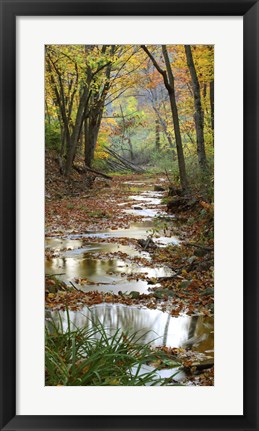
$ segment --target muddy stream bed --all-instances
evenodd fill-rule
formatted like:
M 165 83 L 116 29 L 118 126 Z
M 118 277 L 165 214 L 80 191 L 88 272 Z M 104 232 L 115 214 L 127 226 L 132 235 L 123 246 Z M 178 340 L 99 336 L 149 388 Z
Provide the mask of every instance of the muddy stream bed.
M 136 292 L 148 294 L 150 290 L 149 278 L 153 278 L 157 281 L 152 287 L 159 287 L 159 277 L 171 277 L 173 272 L 169 267 L 152 265 L 152 259 L 150 253 L 134 244 L 134 240 L 145 240 L 152 235 L 152 239 L 159 248 L 172 244 L 181 246 L 181 242 L 177 236 L 167 236 L 157 230 L 157 225 L 163 225 L 163 221 L 173 223 L 173 215 L 168 215 L 165 211 L 165 205 L 160 204 L 166 193 L 153 191 L 149 183 L 133 181 L 121 185 L 131 193 L 118 205 L 122 214 L 137 216 L 127 229 L 108 229 L 101 231 L 90 231 L 79 234 L 69 234 L 57 237 L 46 237 L 45 246 L 47 251 L 51 253 L 51 257 L 46 260 L 45 268 L 47 275 L 55 275 L 68 285 L 72 282 L 76 287 L 85 292 L 92 291 L 119 293 L 125 293 Z M 89 317 L 99 319 L 111 333 L 118 328 L 124 331 L 137 332 L 141 335 L 140 342 L 146 343 L 152 341 L 153 346 L 182 347 L 191 349 L 209 357 L 213 357 L 213 318 L 206 316 L 193 316 L 181 315 L 175 318 L 168 313 L 143 307 L 104 303 L 89 308 L 85 307 L 78 311 L 69 311 L 70 319 L 72 323 L 79 327 L 91 325 Z M 67 313 L 47 310 L 47 324 L 50 318 L 58 321 L 60 315 L 65 329 L 67 322 Z M 161 377 L 166 377 L 172 374 L 172 370 L 159 370 Z M 185 378 L 185 374 L 182 372 L 178 374 L 178 380 Z M 140 259 L 144 259 L 148 264 L 144 266 Z

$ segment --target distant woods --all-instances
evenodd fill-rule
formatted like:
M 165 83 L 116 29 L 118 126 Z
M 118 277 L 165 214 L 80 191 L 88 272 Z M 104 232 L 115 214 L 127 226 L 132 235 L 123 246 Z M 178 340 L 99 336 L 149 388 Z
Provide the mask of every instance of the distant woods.
M 85 166 L 91 168 L 93 164 L 104 169 L 109 169 L 109 149 L 131 164 L 138 164 L 142 167 L 159 165 L 161 169 L 170 169 L 170 165 L 177 167 L 180 185 L 184 189 L 188 189 L 190 171 L 188 167 L 190 162 L 197 163 L 202 174 L 208 171 L 213 154 L 214 137 L 214 50 L 212 46 L 204 45 L 140 45 L 47 45 L 45 51 L 45 128 L 46 148 L 55 150 L 58 154 L 61 174 L 69 176 L 76 158 L 84 161 Z

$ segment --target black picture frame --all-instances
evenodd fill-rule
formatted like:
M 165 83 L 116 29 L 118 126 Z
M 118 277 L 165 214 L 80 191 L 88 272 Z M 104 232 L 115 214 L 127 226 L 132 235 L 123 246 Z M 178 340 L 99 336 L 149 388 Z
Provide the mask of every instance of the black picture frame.
M 1 430 L 98 430 L 114 429 L 137 430 L 149 429 L 156 430 L 259 430 L 258 369 L 258 243 L 258 173 L 259 169 L 258 156 L 258 104 L 259 100 L 258 85 L 258 37 L 259 29 L 258 24 L 259 10 L 257 1 L 251 0 L 182 0 L 128 1 L 46 0 L 0 0 L 1 8 L 1 146 L 0 216 L 1 228 L 0 253 L 1 293 L 0 302 L 1 334 L 0 365 L 1 381 L 0 390 L 1 398 L 0 402 Z M 16 45 L 16 16 L 22 16 L 67 16 L 94 15 L 131 15 L 217 16 L 243 16 L 244 24 L 244 414 L 240 416 L 83 416 L 16 416 L 16 409 L 16 293 L 15 289 L 16 283 L 15 259 L 16 241 L 15 227 L 16 223 L 16 146 L 15 141 Z

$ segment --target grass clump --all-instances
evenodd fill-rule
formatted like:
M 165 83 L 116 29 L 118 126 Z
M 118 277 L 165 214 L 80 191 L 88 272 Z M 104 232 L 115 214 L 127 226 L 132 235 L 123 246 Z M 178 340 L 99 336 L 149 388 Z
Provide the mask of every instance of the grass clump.
M 53 319 L 46 327 L 45 340 L 45 386 L 134 386 L 157 385 L 168 385 L 172 384 L 172 378 L 163 379 L 156 375 L 156 369 L 151 371 L 147 367 L 147 371 L 143 370 L 142 366 L 155 361 L 157 357 L 151 348 L 150 343 L 144 345 L 138 344 L 137 334 L 129 335 L 118 330 L 112 335 L 108 335 L 103 325 L 99 322 L 91 321 L 91 327 L 83 328 L 71 327 L 68 314 L 67 312 L 68 324 L 68 329 L 64 331 L 63 328 L 61 318 L 59 324 L 55 323 Z

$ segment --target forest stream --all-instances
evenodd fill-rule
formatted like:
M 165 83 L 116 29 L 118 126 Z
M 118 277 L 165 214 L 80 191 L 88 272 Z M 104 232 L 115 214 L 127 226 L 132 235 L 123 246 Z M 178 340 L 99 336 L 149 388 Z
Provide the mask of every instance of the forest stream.
M 46 274 L 56 277 L 64 283 L 86 293 L 94 291 L 108 294 L 127 295 L 137 299 L 139 294 L 149 295 L 151 290 L 159 289 L 161 285 L 158 280 L 168 278 L 174 275 L 174 271 L 168 266 L 160 265 L 153 261 L 148 246 L 145 250 L 145 241 L 152 237 L 152 243 L 156 247 L 161 249 L 169 245 L 181 247 L 181 241 L 175 232 L 168 233 L 165 227 L 167 223 L 174 224 L 174 215 L 166 213 L 166 205 L 162 202 L 167 192 L 163 191 L 154 191 L 154 184 L 145 178 L 141 181 L 137 180 L 125 181 L 121 186 L 126 196 L 115 203 L 124 221 L 129 220 L 129 227 L 123 228 L 108 228 L 101 230 L 93 230 L 82 233 L 73 232 L 56 235 L 52 231 L 47 234 L 45 245 L 48 256 L 46 263 Z M 206 360 L 213 358 L 214 346 L 213 317 L 204 315 L 188 315 L 183 312 L 174 317 L 163 309 L 151 309 L 140 303 L 131 305 L 116 303 L 100 303 L 92 306 L 69 310 L 70 321 L 79 328 L 91 325 L 89 317 L 99 320 L 111 333 L 119 329 L 133 333 L 138 332 L 140 337 L 138 342 L 145 343 L 150 342 L 155 346 L 164 346 L 172 348 L 188 348 L 197 353 L 206 356 Z M 47 323 L 51 318 L 57 321 L 61 317 L 65 329 L 67 324 L 67 315 L 66 311 L 46 310 Z M 168 369 L 158 371 L 162 377 L 167 377 L 173 370 Z M 179 381 L 186 379 L 186 373 L 180 372 L 175 379 Z M 161 187 L 165 180 L 159 177 L 158 181 Z M 136 246 L 142 243 L 144 247 Z
M 46 319 L 45 356 L 45 384 L 52 386 L 105 386 L 183 385 L 214 386 L 214 45 L 49 45 L 45 46 L 45 297 Z

